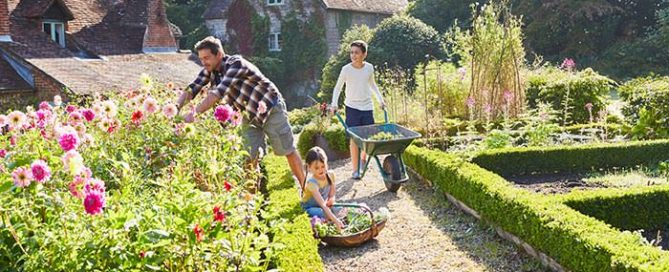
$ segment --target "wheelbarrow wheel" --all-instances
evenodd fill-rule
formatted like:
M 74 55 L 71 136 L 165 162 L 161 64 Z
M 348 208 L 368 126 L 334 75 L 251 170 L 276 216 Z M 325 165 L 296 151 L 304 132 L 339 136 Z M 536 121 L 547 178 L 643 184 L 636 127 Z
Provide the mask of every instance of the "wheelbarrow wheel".
M 395 180 L 400 180 L 401 178 L 400 161 L 393 155 L 389 155 L 384 159 L 383 166 L 384 171 L 388 174 L 388 178 Z M 398 183 L 390 182 L 384 179 L 384 183 L 388 191 L 393 192 L 397 192 L 402 184 Z

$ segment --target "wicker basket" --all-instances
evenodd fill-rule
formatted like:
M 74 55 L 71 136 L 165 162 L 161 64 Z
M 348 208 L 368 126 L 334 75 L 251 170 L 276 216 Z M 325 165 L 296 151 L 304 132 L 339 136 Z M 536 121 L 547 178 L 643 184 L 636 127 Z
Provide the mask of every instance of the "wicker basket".
M 350 247 L 356 247 L 376 237 L 385 226 L 387 219 L 377 222 L 375 221 L 373 212 L 365 206 L 360 205 L 356 204 L 335 204 L 334 206 L 344 207 L 359 208 L 363 209 L 368 213 L 371 218 L 371 227 L 367 229 L 354 234 L 343 236 L 333 236 L 321 237 L 319 238 L 329 246 Z

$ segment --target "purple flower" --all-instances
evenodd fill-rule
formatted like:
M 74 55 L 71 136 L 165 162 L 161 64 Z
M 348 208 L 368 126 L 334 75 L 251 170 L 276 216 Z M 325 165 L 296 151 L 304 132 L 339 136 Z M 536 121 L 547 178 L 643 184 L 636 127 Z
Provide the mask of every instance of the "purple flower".
M 492 106 L 490 104 L 486 104 L 484 108 L 484 112 L 489 115 L 490 114 L 492 113 Z
M 51 171 L 47 164 L 42 160 L 38 160 L 34 162 L 33 162 L 31 166 L 32 175 L 35 180 L 39 183 L 43 183 L 49 180 L 51 176 Z
M 51 107 L 48 102 L 44 101 L 42 101 L 39 105 L 39 109 L 42 110 L 51 110 Z
M 0 149 L 0 158 L 5 158 L 7 154 L 7 151 L 4 149 Z
M 61 147 L 64 151 L 68 151 L 73 150 L 77 148 L 80 142 L 78 135 L 75 133 L 68 132 L 63 134 L 62 134 L 58 140 Z
M 103 192 L 94 191 L 86 192 L 83 202 L 86 213 L 93 215 L 100 214 L 105 206 L 105 196 Z
M 215 110 L 214 115 L 216 119 L 217 120 L 222 123 L 227 122 L 229 121 L 233 113 L 233 108 L 228 105 L 218 105 Z
M 71 113 L 75 111 L 76 111 L 77 107 L 76 109 L 76 106 L 72 105 L 67 105 L 65 110 L 67 111 L 65 112 Z
M 84 200 L 83 202 L 86 212 L 91 215 L 95 215 L 101 213 L 106 204 L 105 195 L 105 186 L 102 180 L 90 178 L 87 182 L 84 187 Z
M 506 103 L 508 103 L 512 102 L 514 98 L 514 94 L 509 90 L 505 90 L 503 94 L 503 97 Z
M 576 66 L 576 64 L 574 60 L 570 58 L 565 58 L 563 61 L 563 62 L 560 67 L 561 68 L 565 70 L 572 71 Z
M 81 112 L 81 113 L 86 120 L 87 121 L 89 122 L 94 120 L 95 118 L 95 113 L 90 109 L 83 109 Z
M 475 104 L 475 99 L 471 96 L 469 96 L 466 101 L 466 104 L 468 108 L 473 108 Z

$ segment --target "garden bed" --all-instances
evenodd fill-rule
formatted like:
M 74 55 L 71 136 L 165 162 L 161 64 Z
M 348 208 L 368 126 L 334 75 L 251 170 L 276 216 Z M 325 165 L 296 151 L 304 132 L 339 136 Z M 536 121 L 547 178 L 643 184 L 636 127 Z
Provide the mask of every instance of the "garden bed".
M 404 155 L 406 164 L 424 177 L 432 181 L 439 190 L 452 196 L 480 215 L 482 219 L 512 235 L 539 252 L 549 256 L 567 270 L 582 271 L 669 271 L 669 254 L 649 245 L 637 234 L 619 231 L 629 229 L 633 230 L 658 227 L 667 217 L 665 186 L 650 187 L 634 189 L 606 189 L 591 191 L 576 191 L 562 197 L 544 196 L 518 188 L 500 176 L 458 157 L 442 152 L 411 146 Z M 489 153 L 475 157 L 489 169 L 495 169 L 506 174 L 513 174 L 516 170 L 535 172 L 567 172 L 571 169 L 585 170 L 614 165 L 625 166 L 642 162 L 662 160 L 668 154 L 659 150 L 666 149 L 667 142 L 660 141 L 608 147 L 604 146 L 587 147 L 574 152 L 553 148 L 546 150 L 535 149 L 519 155 L 508 150 L 501 154 Z M 604 198 L 609 199 L 624 193 L 629 195 L 622 201 L 608 201 L 595 205 Z M 555 162 L 545 158 L 557 155 L 563 156 Z M 633 212 L 644 207 L 657 208 L 641 212 Z M 645 194 L 652 198 L 638 197 Z M 545 159 L 537 159 L 537 154 Z
M 627 188 L 635 186 L 650 186 L 661 185 L 669 183 L 666 177 L 660 176 L 655 171 L 647 170 L 625 170 L 621 171 L 594 172 L 582 174 L 544 174 L 527 176 L 511 177 L 506 179 L 513 182 L 516 187 L 543 194 L 562 194 L 571 192 L 573 190 L 591 190 L 605 188 Z

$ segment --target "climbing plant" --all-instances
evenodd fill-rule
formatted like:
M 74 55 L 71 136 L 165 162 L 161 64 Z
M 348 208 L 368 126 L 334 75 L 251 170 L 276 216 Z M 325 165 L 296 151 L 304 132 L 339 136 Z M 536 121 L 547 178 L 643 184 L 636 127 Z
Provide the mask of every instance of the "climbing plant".
M 315 13 L 305 20 L 299 19 L 297 13 L 293 12 L 282 20 L 282 31 L 283 43 L 279 57 L 283 62 L 283 69 L 290 72 L 286 73 L 286 80 L 291 81 L 301 80 L 315 78 L 326 61 L 327 46 L 325 38 L 324 18 L 321 14 Z

